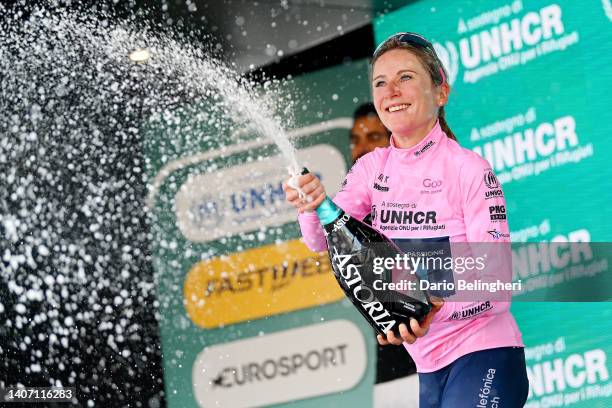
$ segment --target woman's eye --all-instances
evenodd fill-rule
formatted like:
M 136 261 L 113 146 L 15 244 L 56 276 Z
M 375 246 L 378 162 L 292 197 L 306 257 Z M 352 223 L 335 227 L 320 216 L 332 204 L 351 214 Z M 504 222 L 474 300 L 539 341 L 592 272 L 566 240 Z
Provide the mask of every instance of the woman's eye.
M 408 80 L 412 78 L 412 76 L 408 74 L 405 74 L 401 76 L 400 79 L 401 80 L 403 81 Z
M 376 81 L 374 85 L 375 87 L 379 87 L 384 86 L 385 82 L 383 81 Z

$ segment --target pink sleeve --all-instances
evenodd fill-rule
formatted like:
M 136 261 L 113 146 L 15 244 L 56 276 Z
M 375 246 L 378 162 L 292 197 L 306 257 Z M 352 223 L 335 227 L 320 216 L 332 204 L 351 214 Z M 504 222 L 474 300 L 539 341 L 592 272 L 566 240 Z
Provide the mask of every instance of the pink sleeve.
M 321 226 L 316 211 L 298 214 L 298 221 L 304 242 L 308 248 L 314 252 L 327 251 L 327 246 L 322 226 Z
M 501 187 L 488 162 L 471 151 L 459 171 L 460 186 L 462 201 L 463 217 L 465 226 L 467 242 L 469 242 L 472 256 L 476 257 L 484 255 L 487 260 L 484 272 L 476 278 L 485 281 L 494 281 L 498 279 L 505 282 L 511 282 L 512 275 L 510 238 L 508 223 L 506 216 L 506 204 Z M 462 310 L 487 305 L 479 308 L 485 311 L 481 314 L 475 313 L 472 318 L 507 312 L 510 306 L 511 292 L 494 294 L 480 293 L 468 301 L 447 301 L 434 320 L 439 321 L 452 320 L 452 316 L 459 316 Z
M 353 217 L 359 220 L 363 220 L 370 211 L 371 205 L 371 197 L 368 185 L 368 169 L 371 165 L 373 154 L 367 154 L 361 158 L 352 166 L 343 182 L 340 191 L 334 196 L 333 200 L 340 208 Z M 308 248 L 316 252 L 327 250 L 326 240 L 316 212 L 304 213 L 298 215 L 298 220 L 304 241 Z
M 487 242 L 510 242 L 509 229 L 506 214 L 506 205 L 501 186 L 487 161 L 480 157 L 470 159 L 460 170 L 460 183 L 462 194 L 462 203 L 464 220 L 468 242 L 480 243 Z
M 374 168 L 377 152 L 373 152 L 359 158 L 349 171 L 343 182 L 340 190 L 335 196 L 333 200 L 336 204 L 352 217 L 361 221 L 371 212 L 371 191 L 370 189 L 372 169 Z

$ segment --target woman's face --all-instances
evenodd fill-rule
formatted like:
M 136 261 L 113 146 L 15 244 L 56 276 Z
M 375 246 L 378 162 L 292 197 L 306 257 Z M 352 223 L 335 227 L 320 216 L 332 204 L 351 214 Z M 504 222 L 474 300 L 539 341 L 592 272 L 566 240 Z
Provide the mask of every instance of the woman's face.
M 376 60 L 373 69 L 373 95 L 375 107 L 384 125 L 397 137 L 403 137 L 415 135 L 425 135 L 433 126 L 437 119 L 439 107 L 444 105 L 448 94 L 446 86 L 436 87 L 426 69 L 417 57 L 411 52 L 405 49 L 393 49 L 385 53 Z

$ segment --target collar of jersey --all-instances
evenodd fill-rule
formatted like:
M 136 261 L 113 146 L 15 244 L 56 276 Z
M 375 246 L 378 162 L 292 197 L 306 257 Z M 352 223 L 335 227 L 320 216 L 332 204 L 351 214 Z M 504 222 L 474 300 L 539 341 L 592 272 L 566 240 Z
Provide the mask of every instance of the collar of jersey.
M 397 147 L 393 135 L 390 137 L 390 148 L 393 154 L 400 156 L 403 160 L 418 160 L 432 153 L 432 151 L 436 149 L 442 140 L 442 136 L 445 136 L 440 126 L 439 122 L 438 120 L 434 126 L 424 139 L 414 146 L 406 149 Z M 432 146 L 423 151 L 422 150 L 429 142 L 433 142 Z

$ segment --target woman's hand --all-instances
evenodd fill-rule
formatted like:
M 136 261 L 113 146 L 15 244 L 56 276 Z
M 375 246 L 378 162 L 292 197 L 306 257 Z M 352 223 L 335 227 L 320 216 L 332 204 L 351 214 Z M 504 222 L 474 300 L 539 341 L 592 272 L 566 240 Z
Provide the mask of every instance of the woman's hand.
M 286 199 L 291 205 L 298 209 L 299 213 L 316 210 L 317 207 L 322 203 L 326 196 L 325 190 L 320 180 L 316 176 L 311 173 L 309 173 L 298 177 L 298 185 L 307 196 L 303 198 L 300 198 L 297 190 L 288 186 L 288 179 L 283 185 L 283 189 L 285 193 Z
M 416 343 L 417 338 L 425 336 L 427 333 L 432 320 L 436 313 L 440 310 L 444 303 L 443 299 L 430 299 L 433 306 L 429 313 L 425 317 L 421 324 L 415 319 L 410 319 L 410 328 L 413 334 L 411 334 L 406 325 L 403 323 L 399 325 L 399 329 L 401 338 L 399 338 L 391 331 L 387 332 L 386 338 L 381 335 L 377 335 L 377 340 L 380 345 L 386 345 L 391 344 L 396 345 L 400 345 L 404 342 L 411 344 Z

